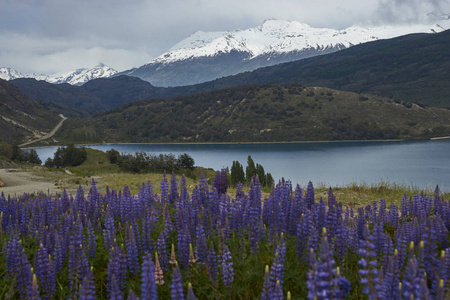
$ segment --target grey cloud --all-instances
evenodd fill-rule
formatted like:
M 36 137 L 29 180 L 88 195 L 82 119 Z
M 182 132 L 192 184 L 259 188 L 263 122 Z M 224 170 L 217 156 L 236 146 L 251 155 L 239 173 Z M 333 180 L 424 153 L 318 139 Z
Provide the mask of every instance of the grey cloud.
M 380 0 L 377 8 L 374 14 L 375 20 L 381 23 L 419 23 L 417 22 L 425 23 L 434 22 L 440 20 L 440 15 L 446 14 L 450 13 L 450 2 L 446 0 Z
M 120 70 L 143 64 L 166 51 L 175 44 L 197 30 L 208 31 L 243 29 L 258 26 L 266 19 L 274 18 L 299 21 L 317 27 L 327 27 L 339 29 L 367 21 L 377 22 L 422 21 L 428 12 L 450 13 L 449 1 L 437 0 L 422 1 L 416 0 L 318 0 L 314 1 L 302 0 L 153 0 L 0 0 L 0 66 L 10 66 L 22 71 L 35 68 L 56 69 L 68 72 L 73 66 L 84 67 L 100 59 L 105 63 Z

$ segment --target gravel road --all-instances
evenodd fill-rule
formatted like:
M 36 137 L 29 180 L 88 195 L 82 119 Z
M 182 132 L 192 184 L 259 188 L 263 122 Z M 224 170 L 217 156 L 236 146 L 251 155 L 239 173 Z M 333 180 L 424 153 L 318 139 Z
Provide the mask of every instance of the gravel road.
M 57 187 L 56 187 L 54 182 L 46 178 L 40 177 L 23 170 L 19 169 L 0 169 L 0 177 L 6 186 L 0 188 L 0 195 L 2 192 L 6 195 L 11 194 L 9 195 L 28 193 L 35 193 L 40 191 L 53 193 L 61 190 Z

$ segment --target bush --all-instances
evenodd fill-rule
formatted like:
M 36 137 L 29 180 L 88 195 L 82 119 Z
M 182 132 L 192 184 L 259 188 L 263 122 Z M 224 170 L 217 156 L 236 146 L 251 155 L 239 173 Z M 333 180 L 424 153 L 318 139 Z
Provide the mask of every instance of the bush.
M 193 158 L 186 153 L 182 154 L 181 153 L 178 157 L 178 165 L 182 168 L 188 169 L 190 170 L 194 169 L 194 165 L 195 163 Z
M 185 153 L 180 155 L 176 158 L 174 154 L 170 154 L 148 155 L 143 152 L 136 152 L 135 155 L 129 154 L 120 155 L 118 151 L 111 149 L 107 153 L 111 163 L 116 163 L 123 170 L 127 172 L 137 173 L 160 172 L 174 172 L 181 169 L 186 170 L 193 170 L 195 162 L 192 157 Z

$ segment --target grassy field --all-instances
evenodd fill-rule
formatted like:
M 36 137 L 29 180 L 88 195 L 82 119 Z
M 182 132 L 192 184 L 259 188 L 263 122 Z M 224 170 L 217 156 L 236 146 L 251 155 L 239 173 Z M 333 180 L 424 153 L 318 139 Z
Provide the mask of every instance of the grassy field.
M 106 188 L 119 190 L 123 189 L 125 185 L 129 187 L 132 193 L 137 193 L 142 184 L 151 181 L 155 193 L 160 193 L 160 184 L 164 175 L 161 173 L 148 173 L 142 174 L 128 173 L 122 172 L 118 166 L 109 162 L 105 152 L 87 148 L 88 158 L 81 166 L 67 168 L 68 173 L 63 169 L 57 169 L 37 168 L 31 169 L 35 174 L 55 181 L 55 185 L 74 194 L 80 185 L 88 192 L 91 185 L 92 179 L 94 179 L 100 192 L 104 192 Z M 355 183 L 342 186 L 336 186 L 332 187 L 333 191 L 336 196 L 342 203 L 351 207 L 358 207 L 378 201 L 382 198 L 385 200 L 388 207 L 393 203 L 399 205 L 401 199 L 404 194 L 411 195 L 423 192 L 426 194 L 434 194 L 434 189 L 424 190 L 420 190 L 414 187 L 398 185 L 383 181 L 372 184 L 357 184 Z M 216 170 L 200 167 L 196 167 L 193 171 L 186 175 L 186 182 L 190 194 L 197 184 L 202 173 L 211 185 L 212 184 Z M 322 184 L 313 182 L 315 190 L 316 196 L 326 199 L 329 187 Z M 263 198 L 269 197 L 271 190 L 270 188 L 262 188 Z M 228 195 L 234 195 L 236 190 L 232 187 L 228 187 Z M 299 183 L 303 189 L 306 190 L 307 182 Z M 178 183 L 183 174 L 176 174 Z M 171 173 L 165 174 L 170 181 Z M 245 193 L 248 191 L 248 186 L 244 186 Z M 293 183 L 294 190 L 297 183 Z M 448 195 L 443 194 L 446 199 Z

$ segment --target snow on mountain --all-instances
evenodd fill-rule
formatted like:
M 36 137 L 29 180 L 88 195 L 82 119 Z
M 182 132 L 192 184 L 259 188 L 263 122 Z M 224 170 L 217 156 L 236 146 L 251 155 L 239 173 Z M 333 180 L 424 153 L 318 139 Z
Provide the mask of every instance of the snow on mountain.
M 385 26 L 372 27 L 354 26 L 341 30 L 325 28 L 315 28 L 297 21 L 268 20 L 258 27 L 227 32 L 208 32 L 198 31 L 175 45 L 165 53 L 146 64 L 133 70 L 124 71 L 118 74 L 138 77 L 151 83 L 156 86 L 179 86 L 196 84 L 268 66 L 307 58 L 337 51 L 359 44 L 382 39 L 388 39 L 412 33 L 427 33 L 440 32 L 450 28 L 450 21 L 443 18 L 437 25 L 419 25 Z
M 24 75 L 14 69 L 10 68 L 2 67 L 0 69 L 0 79 L 7 80 L 7 81 L 15 79 L 24 77 Z
M 57 84 L 64 83 L 68 83 L 72 85 L 80 85 L 90 80 L 98 78 L 106 78 L 111 76 L 117 73 L 117 71 L 109 67 L 102 63 L 98 63 L 100 64 L 91 69 L 85 68 L 78 69 L 69 73 L 63 74 L 59 74 L 51 75 L 45 80 L 49 82 Z
M 68 83 L 72 85 L 81 85 L 90 80 L 98 78 L 103 78 L 110 77 L 118 72 L 113 69 L 102 63 L 99 63 L 98 65 L 92 68 L 83 68 L 67 73 L 60 73 L 48 75 L 42 74 L 23 74 L 13 69 L 9 68 L 0 68 L 0 78 L 7 80 L 12 80 L 18 78 L 34 78 L 38 80 L 44 80 L 50 83 L 59 84 L 64 83 Z
M 314 28 L 300 22 L 277 20 L 267 20 L 261 26 L 244 30 L 238 30 L 230 32 L 206 32 L 198 31 L 174 46 L 167 52 L 148 63 L 167 63 L 201 57 L 213 56 L 225 53 L 229 53 L 233 50 L 250 54 L 250 59 L 271 53 L 281 54 L 312 49 L 346 48 L 358 44 L 381 39 L 387 39 L 411 33 L 425 33 L 440 32 L 450 27 L 450 23 L 443 21 L 448 26 L 432 25 L 434 26 L 422 25 L 365 27 L 355 26 L 342 30 L 323 28 Z

